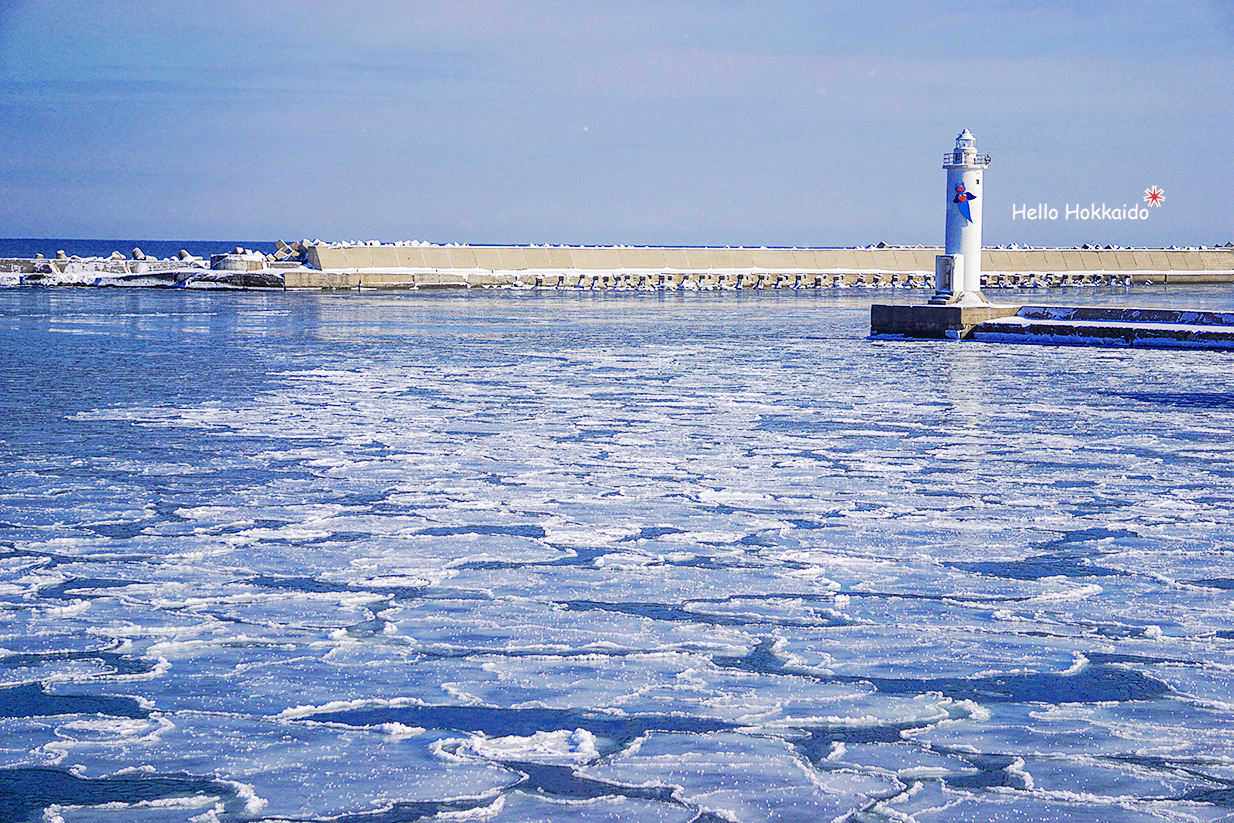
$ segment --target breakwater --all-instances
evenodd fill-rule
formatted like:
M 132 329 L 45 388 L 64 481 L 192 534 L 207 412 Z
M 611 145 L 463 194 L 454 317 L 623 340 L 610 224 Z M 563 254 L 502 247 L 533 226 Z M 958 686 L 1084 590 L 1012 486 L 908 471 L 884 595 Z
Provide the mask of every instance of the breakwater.
M 0 280 L 9 285 L 167 286 L 310 289 L 400 288 L 549 288 L 642 289 L 815 288 L 864 285 L 933 288 L 935 247 L 882 246 L 875 248 L 708 248 L 383 245 L 287 244 L 280 242 L 276 253 L 267 255 L 239 249 L 207 260 L 190 256 L 163 260 L 115 254 L 108 258 L 0 259 Z M 982 255 L 983 287 L 1040 287 L 1080 285 L 1234 283 L 1234 246 L 1178 249 L 1055 248 L 1051 249 L 984 249 Z
M 580 288 L 655 288 L 821 287 L 843 285 L 894 285 L 932 287 L 937 246 L 823 249 L 607 247 L 328 246 L 318 245 L 305 249 L 306 269 L 287 273 L 287 287 L 320 288 L 467 286 L 530 286 Z M 983 249 L 983 271 L 988 272 L 987 286 L 1046 286 L 1133 282 L 1174 283 L 1234 283 L 1234 247 L 1194 249 Z

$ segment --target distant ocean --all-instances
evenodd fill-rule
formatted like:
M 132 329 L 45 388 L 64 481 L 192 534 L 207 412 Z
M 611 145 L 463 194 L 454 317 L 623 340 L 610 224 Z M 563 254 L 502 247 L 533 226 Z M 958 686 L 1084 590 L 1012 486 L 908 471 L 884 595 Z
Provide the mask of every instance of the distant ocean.
M 207 257 L 212 254 L 232 251 L 236 246 L 271 254 L 275 248 L 273 241 L 197 240 L 84 239 L 48 238 L 0 238 L 0 258 L 31 258 L 38 254 L 53 258 L 61 249 L 69 256 L 90 257 L 96 256 L 107 257 L 117 250 L 128 257 L 134 248 L 139 248 L 148 256 L 159 258 L 176 257 L 182 248 L 198 257 Z

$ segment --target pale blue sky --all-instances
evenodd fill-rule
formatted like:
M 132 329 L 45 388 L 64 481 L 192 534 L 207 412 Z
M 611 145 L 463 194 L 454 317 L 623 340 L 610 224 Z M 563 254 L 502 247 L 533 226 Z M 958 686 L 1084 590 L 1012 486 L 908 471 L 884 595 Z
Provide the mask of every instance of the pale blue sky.
M 1177 245 L 1233 241 L 1234 4 L 1221 0 L 1162 2 L 699 2 L 684 0 L 333 3 L 273 2 L 0 2 L 0 236 L 430 240 L 435 242 L 732 245 L 838 245 L 942 242 L 945 182 L 940 158 L 965 126 L 993 158 L 985 183 L 985 243 Z M 1144 222 L 1063 220 L 1067 204 L 1137 205 L 1150 184 L 1165 190 L 1166 202 Z M 1013 206 L 1043 202 L 1060 209 L 1057 221 L 1012 220 Z

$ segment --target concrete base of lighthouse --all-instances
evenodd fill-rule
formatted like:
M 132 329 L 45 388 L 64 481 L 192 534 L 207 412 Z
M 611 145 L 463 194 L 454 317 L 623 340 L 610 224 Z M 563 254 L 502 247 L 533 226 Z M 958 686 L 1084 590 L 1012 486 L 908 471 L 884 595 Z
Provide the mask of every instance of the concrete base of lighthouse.
M 871 306 L 871 337 L 946 339 L 959 340 L 968 338 L 977 326 L 990 320 L 1016 315 L 1022 307 L 1018 305 L 998 305 L 985 302 L 966 303 L 962 301 L 943 305 L 932 304 L 922 305 L 888 305 L 876 304 Z

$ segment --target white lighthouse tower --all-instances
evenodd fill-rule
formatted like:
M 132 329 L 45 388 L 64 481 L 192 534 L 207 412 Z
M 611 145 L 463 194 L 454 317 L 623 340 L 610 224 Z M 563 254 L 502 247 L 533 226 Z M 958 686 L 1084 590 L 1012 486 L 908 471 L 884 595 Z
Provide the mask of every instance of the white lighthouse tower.
M 991 158 L 985 154 L 978 154 L 973 136 L 966 128 L 957 138 L 954 150 L 944 155 L 943 167 L 947 172 L 945 253 L 936 258 L 936 291 L 929 303 L 936 304 L 963 303 L 989 303 L 980 291 L 982 238 L 981 233 L 982 209 L 985 197 L 982 185 L 983 173 Z

